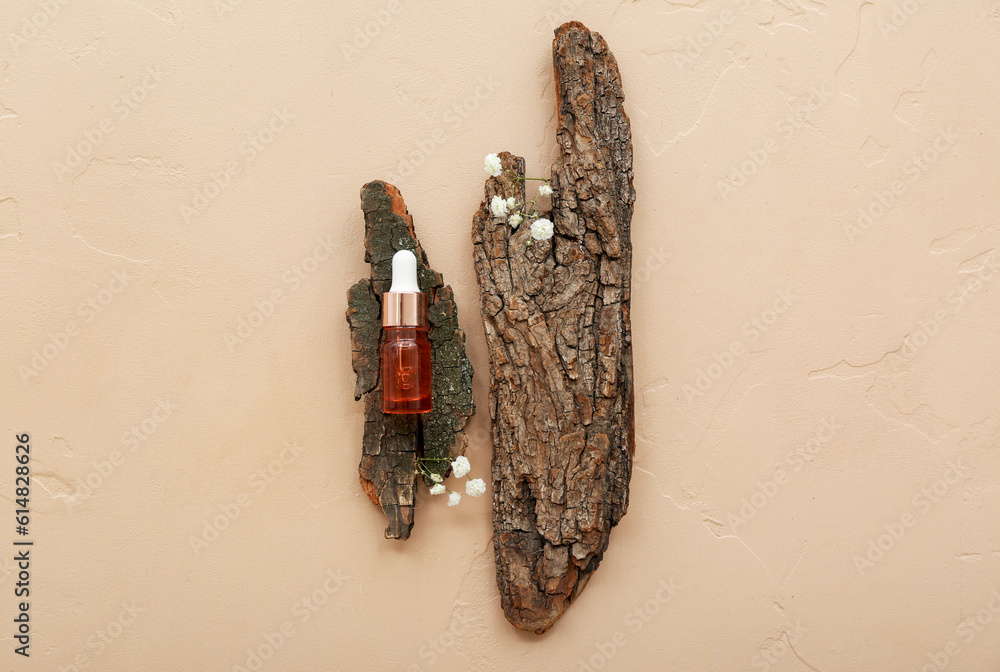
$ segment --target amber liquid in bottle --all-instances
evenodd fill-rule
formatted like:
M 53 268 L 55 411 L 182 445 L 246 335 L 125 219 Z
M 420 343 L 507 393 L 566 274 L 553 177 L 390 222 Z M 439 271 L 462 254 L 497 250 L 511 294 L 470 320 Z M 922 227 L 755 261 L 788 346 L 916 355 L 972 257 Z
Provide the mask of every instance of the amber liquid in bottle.
M 387 327 L 382 330 L 384 340 L 381 351 L 383 395 L 383 412 L 388 413 L 425 413 L 431 411 L 431 349 L 426 328 L 402 327 Z

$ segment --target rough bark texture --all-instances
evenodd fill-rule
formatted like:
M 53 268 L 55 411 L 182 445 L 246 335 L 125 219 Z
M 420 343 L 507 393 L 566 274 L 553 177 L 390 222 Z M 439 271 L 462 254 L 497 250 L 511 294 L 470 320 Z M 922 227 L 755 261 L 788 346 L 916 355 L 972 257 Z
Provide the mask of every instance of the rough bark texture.
M 497 579 L 506 618 L 519 629 L 542 633 L 555 623 L 596 570 L 608 545 L 610 531 L 626 512 L 634 446 L 634 404 L 629 306 L 631 267 L 630 225 L 634 198 L 630 126 L 622 106 L 624 97 L 616 61 L 601 36 L 572 21 L 556 29 L 553 51 L 558 107 L 558 142 L 562 152 L 551 174 L 553 239 L 531 243 L 528 221 L 513 232 L 504 218 L 493 217 L 488 206 L 494 194 L 525 201 L 524 183 L 513 178 L 524 175 L 524 160 L 507 153 L 500 154 L 505 173 L 486 182 L 484 202 L 474 218 L 474 254 L 490 357 L 490 409 L 492 421 L 495 552 Z
M 362 487 L 371 500 L 382 508 L 388 520 L 386 538 L 408 539 L 413 525 L 417 481 L 417 457 L 431 458 L 426 464 L 431 472 L 444 476 L 450 468 L 448 461 L 465 452 L 468 441 L 463 428 L 475 409 L 472 393 L 472 367 L 465 353 L 465 334 L 458 327 L 457 311 L 450 286 L 445 286 L 440 274 L 429 267 L 427 258 L 415 235 L 412 219 L 397 188 L 381 181 L 373 181 L 362 187 L 361 196 L 365 222 L 365 261 L 371 265 L 371 276 L 356 283 L 348 292 L 347 320 L 350 326 L 353 368 L 357 376 L 355 399 L 365 398 L 365 425 L 362 457 L 359 470 Z M 391 285 L 391 258 L 400 249 L 413 250 L 417 258 L 419 286 L 428 296 L 429 337 L 432 349 L 432 412 L 421 415 L 387 415 L 381 411 L 382 396 L 380 376 L 381 295 Z

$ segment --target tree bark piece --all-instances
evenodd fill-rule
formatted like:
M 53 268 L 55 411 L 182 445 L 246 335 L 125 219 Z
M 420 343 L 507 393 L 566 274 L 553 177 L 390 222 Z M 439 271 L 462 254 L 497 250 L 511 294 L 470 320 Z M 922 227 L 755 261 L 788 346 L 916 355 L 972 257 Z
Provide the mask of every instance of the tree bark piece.
M 500 155 L 505 173 L 486 180 L 484 201 L 474 218 L 474 255 L 490 358 L 490 411 L 492 420 L 495 556 L 502 606 L 509 621 L 519 629 L 542 633 L 552 626 L 584 587 L 608 548 L 610 531 L 626 513 L 634 448 L 634 402 L 630 321 L 631 238 L 630 228 L 634 197 L 630 125 L 623 108 L 624 95 L 616 62 L 603 38 L 575 21 L 556 29 L 553 50 L 558 107 L 557 139 L 561 152 L 551 174 L 553 239 L 531 243 L 530 219 L 513 231 L 505 219 L 492 216 L 489 205 L 494 195 L 525 201 L 524 172 L 524 160 L 505 152 Z
M 352 286 L 348 292 L 347 320 L 350 326 L 353 368 L 356 374 L 355 399 L 364 397 L 365 421 L 362 458 L 359 467 L 362 488 L 373 502 L 381 507 L 388 520 L 385 538 L 407 540 L 413 527 L 416 498 L 418 457 L 422 455 L 430 472 L 445 476 L 450 469 L 449 461 L 466 452 L 467 438 L 463 428 L 475 410 L 472 392 L 473 369 L 465 351 L 465 334 L 458 326 L 458 317 L 452 289 L 444 284 L 441 274 L 430 268 L 427 257 L 416 237 L 412 219 L 399 192 L 394 186 L 381 181 L 372 181 L 360 190 L 365 222 L 365 261 L 371 265 L 371 275 Z M 391 286 L 391 259 L 401 249 L 412 249 L 417 259 L 419 287 L 428 295 L 429 338 L 432 350 L 432 412 L 420 415 L 383 414 L 380 374 L 381 296 Z

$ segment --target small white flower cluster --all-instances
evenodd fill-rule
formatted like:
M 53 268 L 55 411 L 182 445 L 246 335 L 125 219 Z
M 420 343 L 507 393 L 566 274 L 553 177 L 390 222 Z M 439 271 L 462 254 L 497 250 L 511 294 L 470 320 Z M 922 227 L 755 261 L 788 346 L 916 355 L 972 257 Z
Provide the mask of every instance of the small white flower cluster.
M 516 207 L 516 202 L 513 196 L 505 200 L 501 196 L 497 195 L 493 197 L 490 205 L 491 211 L 494 216 L 502 218 L 508 215 L 508 213 Z
M 492 153 L 485 156 L 485 171 L 493 177 L 498 177 L 502 171 L 502 164 L 500 159 L 496 153 Z
M 529 203 L 519 203 L 512 197 L 505 199 L 498 195 L 494 196 L 490 203 L 490 210 L 493 216 L 501 219 L 506 218 L 512 229 L 516 229 L 527 218 L 532 218 L 530 230 L 532 239 L 541 241 L 550 239 L 554 232 L 553 224 L 549 219 L 537 217 L 536 203 L 539 197 L 547 197 L 553 195 L 553 190 L 546 180 L 542 180 L 543 184 L 539 186 L 538 193 L 534 200 Z M 496 153 L 486 155 L 484 163 L 484 170 L 493 177 L 499 177 L 502 173 L 502 162 Z M 523 178 L 519 177 L 516 179 L 543 179 L 541 178 Z M 530 239 L 527 244 L 531 244 Z
M 548 218 L 539 218 L 532 223 L 531 228 L 532 237 L 537 240 L 546 240 L 552 237 L 553 233 L 553 224 Z
M 448 490 L 444 484 L 444 480 L 439 474 L 429 474 L 431 480 L 435 483 L 430 489 L 431 495 L 438 495 L 448 493 L 448 506 L 454 506 L 458 505 L 462 497 L 461 493 Z M 453 475 L 457 478 L 464 478 L 471 471 L 471 464 L 465 456 L 458 456 L 451 464 Z M 466 494 L 472 497 L 478 497 L 486 492 L 486 486 L 482 478 L 468 480 L 465 488 Z

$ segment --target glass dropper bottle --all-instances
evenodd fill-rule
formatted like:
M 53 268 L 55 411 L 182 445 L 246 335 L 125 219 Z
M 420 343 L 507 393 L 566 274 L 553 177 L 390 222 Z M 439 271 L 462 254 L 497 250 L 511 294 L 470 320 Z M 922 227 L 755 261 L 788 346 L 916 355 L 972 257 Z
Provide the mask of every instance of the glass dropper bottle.
M 431 408 L 431 347 L 427 337 L 427 295 L 420 291 L 417 280 L 416 256 L 409 249 L 396 252 L 392 260 L 392 283 L 390 289 L 382 295 L 382 328 L 381 369 L 384 412 L 398 414 L 430 412 Z

